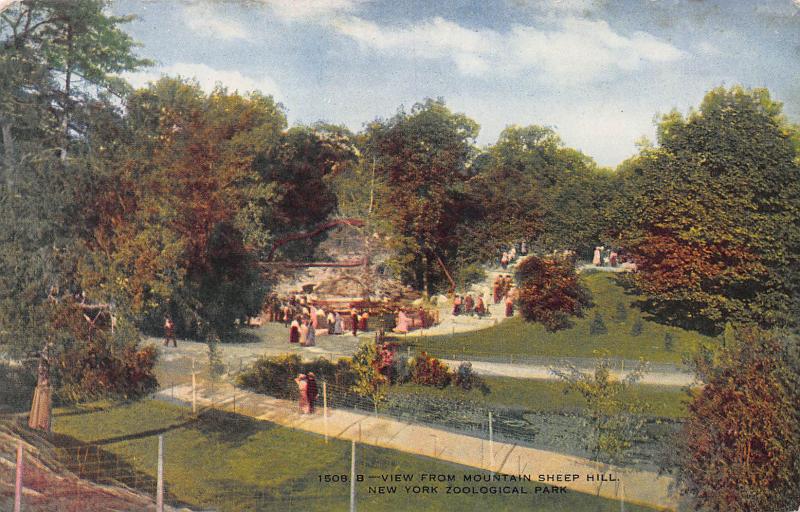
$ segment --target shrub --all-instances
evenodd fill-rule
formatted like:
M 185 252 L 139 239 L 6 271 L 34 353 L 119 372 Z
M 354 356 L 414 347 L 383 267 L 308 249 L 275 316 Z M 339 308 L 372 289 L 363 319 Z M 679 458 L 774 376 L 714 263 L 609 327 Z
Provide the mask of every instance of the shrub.
M 488 393 L 488 388 L 482 379 L 474 371 L 470 362 L 462 362 L 459 366 L 453 377 L 454 383 L 461 388 L 466 391 L 474 389 L 480 389 L 484 394 Z
M 613 318 L 617 322 L 622 323 L 627 320 L 628 313 L 628 309 L 623 302 L 618 302 L 616 308 L 615 313 Z
M 644 328 L 644 324 L 642 318 L 637 316 L 637 317 L 634 322 L 631 329 L 631 335 L 636 336 L 638 336 L 642 334 Z
M 473 284 L 483 281 L 486 277 L 486 272 L 479 264 L 469 264 L 459 269 L 458 275 L 458 282 L 466 291 Z
M 583 315 L 583 310 L 591 304 L 590 291 L 581 285 L 573 265 L 566 259 L 541 259 L 534 256 L 529 256 L 520 262 L 517 272 L 517 279 L 520 284 L 518 294 L 521 313 L 526 320 L 540 322 L 551 332 L 571 326 L 570 317 Z
M 674 335 L 670 332 L 666 332 L 664 338 L 664 346 L 667 351 L 673 351 L 674 349 L 675 342 Z
M 349 360 L 340 360 L 335 364 L 325 359 L 320 358 L 310 362 L 303 362 L 298 354 L 285 354 L 280 356 L 261 357 L 238 374 L 236 378 L 236 385 L 260 393 L 280 398 L 295 399 L 297 395 L 297 387 L 294 380 L 299 373 L 305 373 L 314 372 L 318 382 L 326 381 L 340 386 L 349 387 L 354 383 L 354 377 Z
M 415 357 L 411 366 L 411 382 L 422 385 L 433 386 L 443 388 L 450 384 L 451 378 L 451 374 L 447 365 L 437 359 L 430 356 L 424 351 L 419 356 Z
M 590 324 L 590 335 L 594 336 L 597 335 L 607 334 L 608 330 L 605 323 L 602 315 L 600 312 L 596 312 Z

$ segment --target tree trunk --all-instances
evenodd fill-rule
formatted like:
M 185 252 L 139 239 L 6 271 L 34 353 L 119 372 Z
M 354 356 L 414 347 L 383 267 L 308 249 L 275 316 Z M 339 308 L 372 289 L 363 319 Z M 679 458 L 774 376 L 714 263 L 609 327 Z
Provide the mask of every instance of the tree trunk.
M 4 158 L 3 160 L 4 164 L 4 182 L 10 191 L 13 187 L 15 175 L 15 160 L 13 136 L 11 130 L 11 124 L 3 120 L 0 127 L 2 131 L 3 148 Z

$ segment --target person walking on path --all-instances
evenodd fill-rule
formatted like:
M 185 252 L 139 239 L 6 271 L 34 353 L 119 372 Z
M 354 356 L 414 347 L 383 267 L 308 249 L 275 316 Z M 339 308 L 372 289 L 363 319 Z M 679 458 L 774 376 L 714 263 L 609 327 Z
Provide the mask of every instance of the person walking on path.
M 299 407 L 301 414 L 310 414 L 311 411 L 308 393 L 308 380 L 306 375 L 301 373 L 294 379 L 298 387 L 299 401 Z
M 502 276 L 498 275 L 495 280 L 493 286 L 493 296 L 494 304 L 498 304 L 501 298 L 502 280 Z
M 514 293 L 512 288 L 507 294 L 505 302 L 505 316 L 508 318 L 512 317 L 514 313 L 514 301 L 513 297 Z
M 475 314 L 479 317 L 480 317 L 484 316 L 486 312 L 486 308 L 483 299 L 483 295 L 479 295 L 476 301 L 475 310 Z
M 329 335 L 333 335 L 334 333 L 336 318 L 333 312 L 334 311 L 330 311 L 327 316 L 327 323 L 328 333 Z
M 471 294 L 468 294 L 464 300 L 465 314 L 471 316 L 473 315 L 474 301 L 474 300 Z
M 307 389 L 308 411 L 309 414 L 313 414 L 315 410 L 315 402 L 318 397 L 318 391 L 315 374 L 313 372 L 309 372 L 306 377 L 307 381 Z
M 164 346 L 169 346 L 170 339 L 173 343 L 173 345 L 176 349 L 177 345 L 174 329 L 174 324 L 170 316 L 168 314 L 165 318 L 164 326 L 165 334 Z
M 307 339 L 310 329 L 309 322 L 307 319 L 303 318 L 301 321 L 299 328 L 299 343 L 302 347 L 306 345 Z
M 592 264 L 595 266 L 600 266 L 601 264 L 601 247 L 595 247 L 594 253 L 593 255 Z
M 316 342 L 316 330 L 313 325 L 309 322 L 307 326 L 307 332 L 305 340 L 305 344 L 302 346 L 310 347 L 315 346 Z
M 359 327 L 361 331 L 366 332 L 368 329 L 368 323 L 369 315 L 367 311 L 364 311 L 361 315 L 359 319 Z
M 298 343 L 300 340 L 300 325 L 298 319 L 294 319 L 291 323 L 289 331 L 289 343 Z

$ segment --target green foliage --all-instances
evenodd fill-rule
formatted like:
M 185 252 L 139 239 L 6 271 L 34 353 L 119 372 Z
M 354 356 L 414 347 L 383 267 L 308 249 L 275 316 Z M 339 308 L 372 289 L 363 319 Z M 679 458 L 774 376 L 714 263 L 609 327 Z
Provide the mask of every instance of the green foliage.
M 237 386 L 279 398 L 296 399 L 298 391 L 294 380 L 299 373 L 315 373 L 318 382 L 326 381 L 339 386 L 348 387 L 353 385 L 355 377 L 348 361 L 340 360 L 335 364 L 323 358 L 308 362 L 303 362 L 298 354 L 287 354 L 279 356 L 261 357 L 236 375 Z
M 469 391 L 473 389 L 479 389 L 485 395 L 489 393 L 489 388 L 481 377 L 476 374 L 472 368 L 472 363 L 464 361 L 460 364 L 454 374 L 452 379 L 454 384 L 465 391 Z
M 764 327 L 790 325 L 797 321 L 800 296 L 800 214 L 796 207 L 800 199 L 796 129 L 781 116 L 781 105 L 771 100 L 765 89 L 746 90 L 740 87 L 714 89 L 706 95 L 699 109 L 684 117 L 675 112 L 664 117 L 659 127 L 659 147 L 644 149 L 639 157 L 630 162 L 627 177 L 632 224 L 623 235 L 625 248 L 633 253 L 638 264 L 637 285 L 649 298 L 651 310 L 666 321 L 719 334 L 728 319 L 755 322 Z
M 682 489 L 703 510 L 737 512 L 791 510 L 800 502 L 800 444 L 796 443 L 800 436 L 800 346 L 796 336 L 747 328 L 736 331 L 734 344 L 726 346 L 714 361 L 696 359 L 698 376 L 706 384 L 689 406 L 690 416 L 680 437 L 678 458 L 674 461 Z
M 382 357 L 377 345 L 370 341 L 361 344 L 359 348 L 353 356 L 351 360 L 351 368 L 355 376 L 354 382 L 351 387 L 352 391 L 361 396 L 371 400 L 375 411 L 377 414 L 378 406 L 386 397 L 387 388 L 390 384 L 389 380 L 380 370 L 382 362 Z
M 596 312 L 589 326 L 589 331 L 590 335 L 594 336 L 606 334 L 608 333 L 608 329 L 605 323 L 602 313 Z
M 674 348 L 675 342 L 673 334 L 670 332 L 666 332 L 664 336 L 664 349 L 670 352 L 674 351 Z
M 640 315 L 637 315 L 631 327 L 631 331 L 630 332 L 632 336 L 640 336 L 644 329 L 644 323 Z
M 624 396 L 641 378 L 647 366 L 642 362 L 623 379 L 616 378 L 611 374 L 612 362 L 608 357 L 599 357 L 593 373 L 587 374 L 573 367 L 566 371 L 556 370 L 556 375 L 566 383 L 566 393 L 577 393 L 587 402 L 584 416 L 590 429 L 586 441 L 588 451 L 593 454 L 594 461 L 601 457 L 610 462 L 618 462 L 622 460 L 643 427 L 642 413 L 646 410 L 646 405 L 638 400 L 625 400 Z
M 618 302 L 616 308 L 615 313 L 613 319 L 617 322 L 622 323 L 626 321 L 628 316 L 628 309 L 625 303 L 621 302 Z

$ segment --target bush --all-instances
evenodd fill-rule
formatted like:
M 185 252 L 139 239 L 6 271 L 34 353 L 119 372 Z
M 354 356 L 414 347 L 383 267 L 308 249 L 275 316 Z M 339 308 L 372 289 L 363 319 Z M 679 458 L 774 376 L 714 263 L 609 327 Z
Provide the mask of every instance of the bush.
M 667 351 L 673 351 L 675 343 L 674 336 L 671 332 L 666 332 L 664 338 L 664 346 Z
M 483 281 L 486 277 L 486 273 L 482 266 L 475 264 L 470 264 L 459 269 L 458 276 L 458 283 L 467 291 L 471 285 Z
M 470 362 L 462 362 L 459 366 L 453 377 L 454 383 L 462 389 L 466 391 L 469 391 L 473 389 L 480 389 L 482 393 L 487 394 L 489 390 L 484 381 L 474 371 Z
M 631 331 L 631 335 L 636 336 L 638 336 L 642 334 L 644 328 L 644 324 L 642 318 L 637 316 L 637 317 L 632 326 Z
M 628 309 L 623 302 L 618 302 L 616 308 L 614 316 L 614 320 L 617 322 L 622 323 L 626 321 L 628 316 Z
M 585 308 L 591 304 L 590 291 L 581 285 L 573 265 L 566 259 L 541 259 L 534 256 L 529 256 L 520 262 L 517 272 L 517 279 L 520 284 L 518 294 L 521 313 L 526 320 L 540 322 L 551 332 L 571 326 L 570 317 L 581 317 Z
M 310 362 L 303 362 L 298 354 L 286 354 L 272 357 L 261 357 L 238 374 L 236 378 L 237 386 L 279 398 L 293 399 L 297 398 L 297 386 L 294 380 L 299 373 L 305 373 L 314 372 L 318 382 L 326 381 L 341 386 L 350 387 L 354 381 L 354 376 L 348 360 L 340 360 L 335 364 L 325 359 L 320 358 Z
M 411 382 L 422 385 L 433 386 L 443 388 L 450 384 L 452 376 L 447 365 L 437 359 L 430 356 L 424 351 L 419 356 L 415 357 L 411 366 Z
M 605 323 L 602 315 L 600 312 L 596 312 L 590 324 L 590 335 L 594 336 L 599 335 L 607 334 L 608 330 Z

